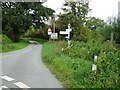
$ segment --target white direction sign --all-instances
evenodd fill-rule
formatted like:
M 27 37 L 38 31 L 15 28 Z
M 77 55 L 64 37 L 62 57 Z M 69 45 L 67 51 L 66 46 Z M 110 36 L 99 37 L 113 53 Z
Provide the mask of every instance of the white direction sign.
M 67 31 L 60 31 L 60 34 L 65 34 L 69 35 L 64 38 L 68 39 L 68 46 L 70 49 L 70 42 L 71 44 L 70 37 L 70 32 L 73 30 L 70 28 L 71 26 L 72 25 L 68 24 L 68 29 L 65 30 Z
M 69 34 L 69 32 L 64 31 L 60 31 L 60 34 Z

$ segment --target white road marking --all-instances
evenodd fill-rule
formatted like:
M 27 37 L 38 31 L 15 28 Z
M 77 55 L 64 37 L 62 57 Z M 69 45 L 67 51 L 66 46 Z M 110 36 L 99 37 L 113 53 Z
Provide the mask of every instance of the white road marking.
M 28 86 L 21 82 L 16 82 L 18 83 L 13 83 L 20 88 L 32 88 Z
M 16 80 L 12 78 L 7 76 L 2 76 L 1 78 L 8 81 L 11 81 Z
M 0 87 L 0 90 L 2 90 L 2 88 L 9 88 L 5 86 L 1 86 L 3 87 Z
M 7 88 L 9 87 L 3 86 L 1 87 L 3 88 Z

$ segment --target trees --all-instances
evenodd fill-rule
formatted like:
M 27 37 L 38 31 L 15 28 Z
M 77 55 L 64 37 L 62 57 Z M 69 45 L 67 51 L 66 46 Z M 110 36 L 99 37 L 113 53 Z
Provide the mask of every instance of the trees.
M 49 26 L 45 24 L 44 27 L 34 28 L 35 27 L 30 27 L 29 31 L 28 29 L 27 32 L 26 32 L 22 35 L 25 37 L 37 38 L 41 38 L 45 40 L 48 40 L 49 38 L 48 33 L 47 35 L 47 30 L 49 27 Z
M 86 25 L 92 30 L 101 30 L 103 28 L 105 28 L 103 27 L 107 24 L 104 22 L 105 21 L 95 17 L 90 17 L 87 21 Z
M 54 12 L 55 11 L 49 8 L 44 7 L 41 2 L 3 2 L 2 5 L 2 25 L 3 33 L 5 34 L 14 41 L 19 41 L 20 35 L 27 31 L 31 25 L 32 26 L 33 26 L 37 28 L 43 25 L 44 25 L 44 21 L 48 20 L 49 16 L 51 16 Z
M 113 38 L 116 43 L 120 44 L 120 19 L 114 17 L 112 18 L 113 17 L 109 18 L 108 19 L 106 27 L 102 30 L 102 35 L 103 35 L 105 40 L 110 40 L 111 38 L 111 33 L 113 33 Z
M 89 6 L 89 0 L 66 0 L 65 4 L 64 2 L 64 7 L 62 8 L 65 13 L 61 15 L 59 15 L 59 20 L 57 21 L 59 26 L 63 28 L 61 28 L 59 29 L 65 30 L 67 26 L 68 22 L 69 23 L 72 25 L 73 31 L 72 30 L 73 34 L 73 39 L 77 40 L 81 40 L 82 35 L 83 36 L 87 29 L 84 29 L 85 27 L 87 16 L 88 12 L 90 11 Z

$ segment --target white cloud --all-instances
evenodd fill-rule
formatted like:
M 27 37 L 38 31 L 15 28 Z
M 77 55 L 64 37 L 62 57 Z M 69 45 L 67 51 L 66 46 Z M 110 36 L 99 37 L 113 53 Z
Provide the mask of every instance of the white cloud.
M 120 0 L 91 0 L 90 5 L 91 10 L 92 8 L 92 12 L 91 16 L 93 16 L 104 19 L 108 19 L 106 18 L 112 16 L 117 16 L 118 12 L 118 1 L 120 1 Z

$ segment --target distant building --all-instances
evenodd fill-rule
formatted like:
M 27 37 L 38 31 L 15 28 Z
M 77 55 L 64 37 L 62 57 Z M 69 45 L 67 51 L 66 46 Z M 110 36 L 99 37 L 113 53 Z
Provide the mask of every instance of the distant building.
M 120 20 L 120 0 L 118 3 L 118 17 Z

